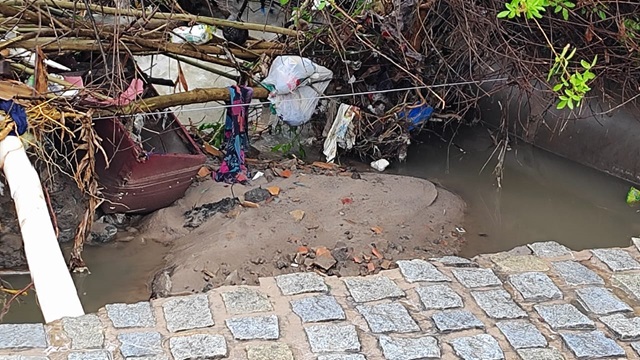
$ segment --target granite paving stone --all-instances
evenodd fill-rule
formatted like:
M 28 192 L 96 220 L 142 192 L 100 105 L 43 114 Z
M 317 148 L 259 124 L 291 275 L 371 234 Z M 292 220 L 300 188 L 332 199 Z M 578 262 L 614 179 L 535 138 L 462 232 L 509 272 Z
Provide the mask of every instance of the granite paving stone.
M 604 285 L 604 280 L 598 275 L 596 273 L 585 266 L 575 261 L 562 261 L 560 262 L 555 262 L 552 264 L 555 270 L 566 283 L 571 286 L 586 285 Z
M 44 326 L 41 324 L 0 324 L 0 349 L 12 349 L 35 348 L 47 348 L 47 341 Z
M 162 343 L 162 337 L 160 333 L 156 332 L 135 332 L 131 333 L 121 333 L 117 335 L 117 338 L 121 344 L 120 349 L 121 354 L 126 358 L 129 357 L 137 357 L 157 355 L 163 354 Z
M 438 284 L 437 285 L 418 287 L 415 290 L 419 297 L 422 304 L 427 310 L 434 309 L 446 309 L 463 307 L 464 306 L 462 298 L 450 287 L 448 285 Z
M 633 342 L 635 343 L 631 343 L 631 347 L 640 355 L 640 342 Z
M 470 293 L 480 308 L 490 317 L 496 319 L 513 319 L 526 317 L 527 313 L 514 302 L 508 292 L 502 289 L 497 290 L 481 291 L 474 291 Z
M 421 281 L 428 282 L 439 282 L 450 281 L 450 279 L 442 273 L 432 264 L 426 261 L 418 259 L 412 260 L 400 260 L 396 262 L 399 267 L 401 272 L 407 281 L 412 283 Z
M 618 339 L 625 341 L 633 341 L 640 340 L 640 317 L 627 317 L 622 314 L 613 314 L 615 315 L 605 316 L 600 318 L 600 321 L 604 323 L 613 333 Z
M 308 272 L 306 273 L 297 273 L 281 275 L 275 277 L 278 286 L 284 295 L 293 295 L 305 293 L 320 292 L 327 292 L 328 288 L 321 276 L 312 272 Z
M 112 358 L 111 354 L 105 350 L 92 350 L 94 351 L 75 352 L 69 353 L 67 360 L 111 360 Z
M 193 295 L 171 298 L 162 305 L 163 311 L 167 325 L 167 329 L 172 332 L 202 328 L 213 326 L 214 322 L 209 305 L 207 294 L 198 294 Z
M 365 356 L 361 354 L 329 354 L 325 355 L 320 355 L 317 360 L 366 360 Z
M 447 332 L 471 329 L 476 328 L 484 328 L 484 324 L 473 314 L 466 310 L 448 310 L 446 311 L 440 311 L 433 314 L 432 318 L 437 328 L 441 332 Z
M 176 336 L 169 339 L 169 348 L 175 360 L 206 359 L 217 359 L 226 357 L 228 353 L 226 341 L 223 336 L 210 334 L 194 334 L 196 335 L 182 336 Z
M 560 257 L 564 256 L 571 255 L 571 250 L 566 247 L 565 246 L 553 241 L 546 242 L 539 242 L 527 245 L 531 249 L 535 255 L 546 258 L 553 257 Z
M 614 285 L 620 287 L 625 290 L 628 294 L 632 296 L 638 301 L 640 301 L 640 273 L 632 273 L 630 274 L 614 274 L 612 277 L 612 281 Z
M 367 322 L 370 328 L 373 333 L 386 333 L 390 332 L 405 333 L 420 331 L 420 328 L 402 304 L 398 303 L 386 303 L 388 304 L 368 305 L 363 305 L 357 306 L 357 309 Z
M 430 336 L 416 337 L 406 337 L 402 338 L 383 335 L 379 337 L 379 343 L 384 355 L 387 360 L 439 359 L 441 356 L 441 352 L 436 339 Z
M 386 276 L 376 275 L 377 276 L 363 277 L 354 277 L 342 278 L 347 287 L 355 302 L 367 302 L 391 298 L 405 297 L 405 293 L 397 286 L 398 285 Z
M 83 349 L 102 348 L 104 341 L 104 333 L 103 326 L 98 316 L 91 314 L 73 318 L 62 318 L 62 326 L 64 331 L 71 339 L 71 349 Z
M 344 311 L 333 296 L 323 295 L 319 295 L 290 301 L 293 312 L 297 314 L 305 323 L 312 322 L 319 322 L 337 320 L 344 320 L 346 317 Z
M 241 287 L 232 291 L 222 293 L 222 297 L 227 311 L 232 314 L 239 314 L 259 312 L 265 312 L 273 310 L 272 304 L 266 295 L 256 290 L 245 287 Z
M 433 261 L 439 262 L 444 265 L 450 267 L 477 267 L 476 263 L 468 259 L 456 256 L 444 256 L 442 257 L 429 259 Z
M 107 315 L 112 322 L 115 328 L 134 328 L 138 327 L 143 328 L 152 327 L 156 326 L 156 321 L 150 302 L 139 302 L 134 304 L 125 304 L 121 303 L 115 304 L 108 304 L 105 306 L 107 313 Z
M 578 310 L 575 306 L 568 304 L 554 304 L 552 305 L 534 305 L 534 309 L 544 320 L 548 324 L 555 330 L 559 330 L 563 329 L 567 330 L 588 329 L 595 329 L 595 323 Z
M 36 356 L 16 355 L 0 355 L 0 360 L 49 360 L 49 358 L 44 356 Z
M 633 258 L 627 251 L 620 249 L 596 249 L 591 251 L 596 257 L 607 265 L 614 272 L 630 270 L 636 270 L 640 269 L 640 263 Z
M 351 325 L 340 325 L 329 324 L 325 325 L 313 325 L 304 328 L 313 353 L 332 352 L 356 352 L 360 351 L 361 347 L 356 330 L 355 326 Z
M 456 338 L 450 341 L 450 343 L 454 349 L 456 355 L 465 360 L 500 360 L 504 359 L 504 354 L 497 341 L 493 336 L 486 334 L 480 334 L 480 335 Z
M 172 360 L 174 359 L 170 359 L 168 355 L 164 354 L 159 354 L 161 355 L 144 356 L 140 357 L 133 357 L 125 358 L 125 360 Z
M 234 318 L 226 320 L 226 324 L 233 336 L 237 340 L 277 340 L 279 337 L 279 323 L 277 315 L 271 315 L 269 316 Z
M 549 268 L 547 264 L 537 256 L 529 255 L 513 255 L 497 254 L 491 257 L 492 262 L 496 264 L 500 271 L 507 272 L 543 271 L 547 271 Z
M 606 315 L 618 312 L 631 312 L 632 308 L 617 297 L 608 289 L 600 287 L 584 287 L 576 290 L 578 302 L 589 312 L 600 315 Z
M 524 360 L 563 360 L 565 359 L 560 351 L 554 348 L 532 348 L 530 349 L 521 349 L 517 350 L 517 354 Z
M 546 274 L 539 272 L 526 272 L 509 276 L 509 281 L 514 288 L 520 293 L 525 301 L 536 302 L 562 299 L 563 297 L 562 293 L 560 290 Z
M 290 348 L 287 344 L 283 343 L 271 343 L 269 344 L 250 345 L 246 348 L 248 360 L 294 360 L 294 356 Z
M 452 269 L 453 274 L 458 281 L 464 286 L 468 288 L 477 288 L 482 287 L 497 286 L 502 285 L 499 279 L 494 273 L 491 269 L 471 268 L 467 269 Z
M 560 335 L 569 349 L 579 358 L 602 358 L 618 356 L 625 356 L 625 351 L 613 340 L 605 336 L 604 332 L 598 331 L 593 331 L 591 332 L 561 332 Z
M 496 325 L 505 336 L 510 344 L 516 349 L 530 348 L 543 347 L 547 346 L 547 340 L 542 334 L 531 322 L 524 320 L 518 320 L 514 321 L 506 321 L 498 322 Z

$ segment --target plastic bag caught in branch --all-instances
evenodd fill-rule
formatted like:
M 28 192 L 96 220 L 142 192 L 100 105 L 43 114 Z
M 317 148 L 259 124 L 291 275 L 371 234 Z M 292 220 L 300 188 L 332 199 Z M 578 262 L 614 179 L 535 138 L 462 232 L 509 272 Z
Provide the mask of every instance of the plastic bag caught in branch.
M 273 61 L 267 77 L 263 80 L 263 84 L 272 90 L 268 99 L 274 104 L 276 115 L 284 122 L 292 126 L 300 126 L 309 121 L 315 110 L 320 98 L 324 93 L 333 77 L 333 71 L 314 63 L 309 59 L 298 56 L 279 56 Z
M 212 40 L 215 29 L 211 26 L 203 24 L 196 24 L 198 25 L 187 27 L 189 26 L 184 26 L 176 28 L 172 31 L 171 36 L 171 42 L 177 44 L 182 44 L 187 42 L 196 45 L 203 45 L 207 43 Z

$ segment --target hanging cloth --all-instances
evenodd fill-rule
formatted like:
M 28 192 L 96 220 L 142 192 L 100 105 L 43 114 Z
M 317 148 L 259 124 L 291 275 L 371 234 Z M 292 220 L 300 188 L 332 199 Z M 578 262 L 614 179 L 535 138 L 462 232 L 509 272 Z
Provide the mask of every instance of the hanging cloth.
M 225 125 L 225 155 L 220 168 L 214 175 L 214 179 L 219 182 L 244 184 L 248 182 L 250 174 L 245 164 L 245 152 L 249 149 L 248 120 L 249 105 L 251 102 L 253 94 L 253 89 L 249 87 L 233 85 L 229 87 L 230 97 L 230 106 L 227 110 Z

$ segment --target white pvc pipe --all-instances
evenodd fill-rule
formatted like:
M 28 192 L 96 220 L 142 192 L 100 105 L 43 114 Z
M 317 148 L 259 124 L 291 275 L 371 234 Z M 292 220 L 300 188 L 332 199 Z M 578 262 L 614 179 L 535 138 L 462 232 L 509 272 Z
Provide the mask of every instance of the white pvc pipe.
M 27 156 L 20 139 L 15 136 L 9 136 L 0 142 L 0 166 L 3 170 L 9 186 L 12 198 L 14 201 L 23 239 L 25 253 L 38 301 L 46 323 L 66 317 L 72 317 L 84 315 L 84 311 L 80 301 L 74 284 L 58 243 L 43 192 L 41 183 L 38 175 Z

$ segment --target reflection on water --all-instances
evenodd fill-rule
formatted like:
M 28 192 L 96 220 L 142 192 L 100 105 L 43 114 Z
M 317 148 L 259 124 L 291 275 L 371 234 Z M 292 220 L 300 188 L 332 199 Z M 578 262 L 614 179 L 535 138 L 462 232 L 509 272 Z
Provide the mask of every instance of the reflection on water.
M 482 167 L 490 157 L 493 150 L 486 130 L 468 130 L 455 138 L 455 143 L 465 150 L 465 154 L 454 146 L 432 138 L 426 144 L 414 145 L 410 152 L 407 163 L 395 166 L 389 170 L 399 174 L 415 176 L 431 180 L 460 195 L 468 203 L 466 227 L 468 244 L 461 250 L 461 255 L 469 257 L 482 253 L 505 251 L 531 242 L 553 240 L 563 244 L 575 250 L 597 247 L 629 246 L 631 237 L 640 234 L 640 214 L 625 203 L 626 194 L 631 184 L 524 144 L 514 146 L 507 156 L 501 191 L 497 190 L 495 177 L 492 172 L 496 162 L 492 160 L 481 173 Z
M 91 270 L 91 274 L 74 274 L 74 280 L 86 313 L 94 312 L 108 303 L 121 302 L 133 302 L 148 300 L 150 292 L 148 286 L 153 276 L 154 272 L 162 266 L 164 257 L 167 248 L 154 242 L 143 242 L 140 238 L 128 243 L 116 243 L 99 246 L 86 246 L 83 254 L 83 258 Z M 28 296 L 22 297 L 20 302 L 12 306 L 10 311 L 3 320 L 4 323 L 42 322 L 43 320 L 34 295 L 31 291 Z M 30 282 L 29 276 L 2 277 L 15 288 L 22 288 Z M 68 249 L 64 248 L 65 254 L 69 253 Z

